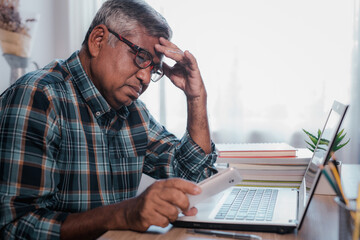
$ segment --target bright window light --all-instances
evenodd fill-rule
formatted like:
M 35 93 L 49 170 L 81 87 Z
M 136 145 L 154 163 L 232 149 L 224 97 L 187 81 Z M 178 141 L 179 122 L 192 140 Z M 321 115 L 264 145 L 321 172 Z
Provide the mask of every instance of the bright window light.
M 353 44 L 353 18 L 354 4 L 352 0 L 316 0 L 295 1 L 281 0 L 225 0 L 219 1 L 197 0 L 168 1 L 164 0 L 147 0 L 153 6 L 166 17 L 174 33 L 173 42 L 183 49 L 187 49 L 196 56 L 208 94 L 208 110 L 212 135 L 215 142 L 287 142 L 295 146 L 304 146 L 304 141 L 300 139 L 302 128 L 315 131 L 323 125 L 334 99 L 348 104 L 350 99 L 351 65 L 351 55 Z M 179 136 L 183 134 L 186 127 L 186 100 L 184 94 L 171 84 L 168 79 L 163 79 L 164 83 L 152 84 L 142 98 L 155 116 L 159 118 L 161 114 L 165 114 L 161 121 L 166 125 L 167 129 Z M 164 97 L 160 100 L 161 90 L 164 88 Z M 165 103 L 161 106 L 160 101 Z

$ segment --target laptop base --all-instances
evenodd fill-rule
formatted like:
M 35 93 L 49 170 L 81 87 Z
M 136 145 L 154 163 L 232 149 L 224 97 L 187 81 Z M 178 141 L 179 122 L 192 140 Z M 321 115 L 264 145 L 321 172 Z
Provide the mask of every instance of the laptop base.
M 241 231 L 268 232 L 273 232 L 282 234 L 289 233 L 293 232 L 296 228 L 295 226 L 287 226 L 265 225 L 260 225 L 242 224 L 220 223 L 198 222 L 176 221 L 172 223 L 174 227 L 191 228 L 213 229 L 222 230 L 234 230 Z

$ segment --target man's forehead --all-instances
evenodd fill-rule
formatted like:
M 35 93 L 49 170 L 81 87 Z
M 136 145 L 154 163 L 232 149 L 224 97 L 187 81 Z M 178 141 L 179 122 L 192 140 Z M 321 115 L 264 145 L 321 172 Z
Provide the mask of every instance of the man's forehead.
M 160 53 L 155 50 L 155 44 L 160 44 L 159 37 L 155 36 L 153 36 L 147 31 L 145 27 L 139 26 L 135 26 L 132 30 L 126 31 L 122 33 L 124 37 L 128 39 L 135 44 L 141 48 L 147 51 L 152 55 L 154 59 L 152 60 L 156 63 L 160 63 L 163 59 L 164 55 Z

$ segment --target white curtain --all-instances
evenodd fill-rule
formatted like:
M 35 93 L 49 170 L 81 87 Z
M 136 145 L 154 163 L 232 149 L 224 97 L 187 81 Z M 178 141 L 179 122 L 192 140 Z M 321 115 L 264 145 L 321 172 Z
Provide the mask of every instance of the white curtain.
M 168 1 L 164 0 L 146 0 L 166 17 L 174 32 L 173 42 L 183 49 L 189 49 L 197 58 L 208 93 L 208 109 L 212 136 L 215 142 L 287 142 L 296 147 L 305 147 L 303 128 L 313 132 L 322 127 L 334 99 L 352 105 L 343 125 L 351 140 L 349 145 L 340 150 L 340 155 L 344 162 L 360 163 L 359 99 L 360 84 L 359 51 L 358 43 L 359 35 L 359 0 L 309 0 L 299 1 L 277 0 L 226 0 L 220 1 L 196 0 Z M 151 84 L 147 92 L 140 96 L 155 116 L 172 132 L 179 136 L 183 135 L 186 125 L 186 105 L 184 95 L 167 80 L 163 78 L 162 82 Z M 68 2 L 70 11 L 70 45 L 72 49 L 78 49 L 92 18 L 103 0 L 80 0 Z
M 95 15 L 96 11 L 100 8 L 101 5 L 104 0 L 67 0 L 69 8 L 68 7 L 69 13 L 69 39 L 70 49 L 72 52 L 79 49 L 89 27 L 92 20 Z
M 173 41 L 183 49 L 189 49 L 197 57 L 208 92 L 208 107 L 212 136 L 215 142 L 287 142 L 296 147 L 304 147 L 306 137 L 301 128 L 314 132 L 323 126 L 334 99 L 350 105 L 353 111 L 348 114 L 343 125 L 351 140 L 349 145 L 338 152 L 345 162 L 359 162 L 359 153 L 355 153 L 360 144 L 355 138 L 359 120 L 354 118 L 354 112 L 358 112 L 359 99 L 358 94 L 359 86 L 352 74 L 352 56 L 354 49 L 354 0 L 309 0 L 299 1 L 277 0 L 231 0 L 215 1 L 199 0 L 195 1 L 187 0 L 180 1 L 146 0 L 165 16 L 174 31 Z M 183 94 L 165 80 L 166 127 L 181 137 L 186 125 L 186 106 Z M 163 110 L 159 107 L 161 103 L 154 97 L 161 85 L 153 84 L 148 92 L 143 97 L 149 108 L 160 115 Z
M 360 0 L 355 0 L 354 3 L 354 37 L 352 57 L 352 76 L 351 99 L 351 106 L 349 110 L 350 124 L 350 136 L 351 140 L 349 144 L 350 144 L 350 151 L 346 152 L 346 157 L 350 163 L 360 163 L 360 116 L 360 54 Z

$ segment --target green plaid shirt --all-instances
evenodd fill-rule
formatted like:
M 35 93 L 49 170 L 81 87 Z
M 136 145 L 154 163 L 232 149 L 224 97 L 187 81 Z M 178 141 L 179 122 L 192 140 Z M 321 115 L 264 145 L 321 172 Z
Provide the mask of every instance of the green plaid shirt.
M 21 239 L 46 239 L 59 238 L 61 224 L 70 212 L 80 212 L 104 205 L 112 204 L 135 196 L 137 191 L 142 172 L 156 178 L 180 177 L 198 182 L 215 172 L 213 165 L 216 159 L 215 152 L 207 155 L 193 142 L 188 133 L 180 140 L 170 133 L 152 117 L 142 102 L 138 100 L 131 105 L 116 111 L 111 108 L 95 87 L 84 71 L 78 57 L 77 51 L 68 59 L 54 61 L 42 69 L 25 75 L 1 95 L 0 102 L 0 238 Z

